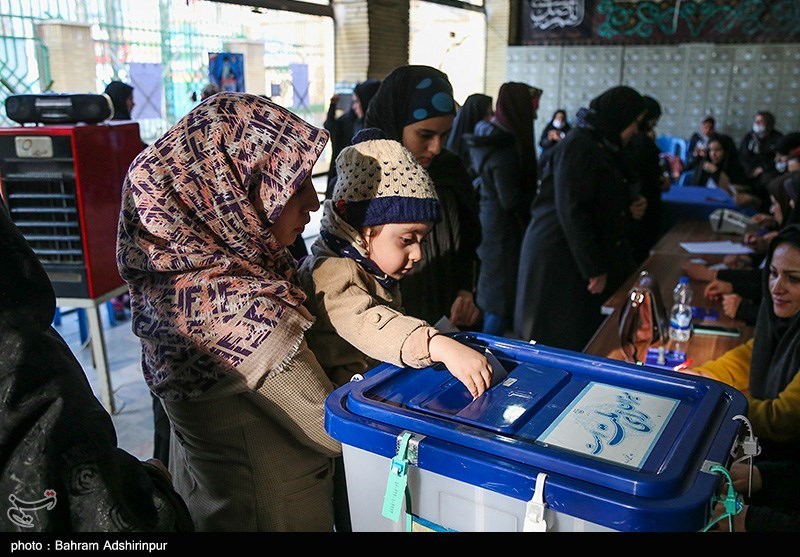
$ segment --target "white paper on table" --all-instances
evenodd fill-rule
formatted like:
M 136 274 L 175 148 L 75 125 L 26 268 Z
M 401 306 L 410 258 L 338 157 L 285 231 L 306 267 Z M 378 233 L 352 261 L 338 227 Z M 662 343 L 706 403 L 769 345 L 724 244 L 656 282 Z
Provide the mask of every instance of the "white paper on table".
M 742 244 L 728 240 L 728 241 L 692 242 L 681 242 L 680 245 L 683 249 L 690 253 L 715 254 L 749 254 L 754 253 L 752 249 Z

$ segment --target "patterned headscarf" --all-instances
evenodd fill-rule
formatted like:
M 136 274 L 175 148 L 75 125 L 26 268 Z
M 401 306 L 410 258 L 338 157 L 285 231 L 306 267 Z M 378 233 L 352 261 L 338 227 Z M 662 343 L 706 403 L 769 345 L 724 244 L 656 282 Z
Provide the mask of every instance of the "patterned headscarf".
M 297 279 L 295 261 L 269 230 L 288 201 L 309 174 L 329 138 L 327 132 L 312 126 L 287 110 L 257 95 L 223 92 L 204 100 L 133 161 L 124 184 L 117 248 L 118 268 L 130 287 L 133 331 L 142 339 L 144 377 L 153 393 L 168 400 L 194 398 L 233 372 L 241 379 L 241 389 L 256 388 L 270 369 L 281 370 L 296 352 L 312 319 L 301 306 L 305 298 Z M 251 201 L 257 194 L 263 206 L 262 212 Z

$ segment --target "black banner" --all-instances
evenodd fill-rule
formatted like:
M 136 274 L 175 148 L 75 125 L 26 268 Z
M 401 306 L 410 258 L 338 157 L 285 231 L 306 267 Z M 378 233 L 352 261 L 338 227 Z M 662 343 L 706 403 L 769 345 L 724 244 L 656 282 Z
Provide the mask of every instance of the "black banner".
M 520 40 L 522 45 L 639 44 L 663 44 L 693 42 L 740 43 L 800 42 L 800 2 L 794 0 L 520 0 L 519 20 Z

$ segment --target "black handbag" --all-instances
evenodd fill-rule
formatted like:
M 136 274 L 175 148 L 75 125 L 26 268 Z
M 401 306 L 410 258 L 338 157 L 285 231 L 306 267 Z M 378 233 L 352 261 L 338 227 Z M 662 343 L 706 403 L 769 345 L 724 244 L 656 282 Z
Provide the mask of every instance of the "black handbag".
M 630 290 L 619 315 L 619 335 L 622 352 L 628 360 L 638 364 L 642 362 L 638 356 L 638 346 L 645 344 L 649 346 L 668 341 L 668 332 L 665 309 L 661 298 L 660 289 L 656 280 L 649 272 L 643 270 Z

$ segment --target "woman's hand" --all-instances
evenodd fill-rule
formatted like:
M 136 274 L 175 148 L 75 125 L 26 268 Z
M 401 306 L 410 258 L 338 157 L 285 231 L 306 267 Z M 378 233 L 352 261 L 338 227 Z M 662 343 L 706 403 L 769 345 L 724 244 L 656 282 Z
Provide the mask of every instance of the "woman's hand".
M 745 525 L 745 519 L 748 507 L 748 505 L 744 504 L 740 512 L 732 517 L 730 517 L 733 524 L 733 532 L 746 532 Z M 730 526 L 728 516 L 719 520 L 708 532 L 730 532 Z M 717 502 L 713 509 L 711 520 L 713 520 L 723 515 L 725 512 L 724 504 Z
M 647 206 L 647 200 L 644 196 L 640 195 L 632 202 L 629 208 L 632 216 L 635 220 L 641 220 L 646 212 Z
M 682 269 L 692 280 L 705 281 L 707 282 L 716 279 L 717 271 L 709 268 L 705 265 L 693 262 L 687 262 L 682 265 Z
M 729 282 L 715 279 L 706 286 L 704 293 L 705 297 L 711 300 L 720 301 L 723 295 L 733 293 L 733 285 Z
M 171 483 L 172 481 L 172 477 L 169 471 L 166 467 L 161 460 L 155 458 L 154 457 L 142 462 L 156 469 L 163 474 L 166 479 Z
M 723 262 L 729 269 L 742 269 L 746 268 L 750 266 L 750 258 L 744 255 L 734 254 L 729 254 L 724 257 Z
M 607 281 L 607 272 L 599 276 L 590 278 L 588 284 L 587 289 L 590 293 L 595 294 L 600 294 L 605 290 Z
M 777 224 L 774 218 L 771 214 L 765 213 L 757 213 L 751 217 L 750 221 L 752 224 L 756 224 L 766 228 L 774 228 Z
M 476 322 L 480 315 L 480 310 L 475 304 L 473 294 L 465 290 L 460 290 L 451 307 L 451 312 L 449 319 L 454 326 L 459 327 L 467 327 L 471 326 Z
M 729 471 L 733 482 L 733 487 L 736 492 L 741 493 L 747 493 L 750 480 L 750 464 L 741 462 L 733 465 Z M 762 477 L 757 465 L 752 465 L 752 485 L 749 486 L 752 493 L 756 493 L 762 489 L 763 485 Z
M 735 294 L 724 294 L 722 297 L 722 301 L 723 313 L 727 316 L 732 319 L 736 319 L 736 314 L 741 303 L 743 299 L 741 295 Z
M 474 398 L 481 396 L 489 387 L 491 383 L 492 369 L 486 357 L 481 353 L 450 337 L 440 334 L 432 336 L 429 342 L 429 348 L 432 361 L 443 363 L 451 374 L 459 380 L 469 391 Z
M 758 253 L 765 253 L 770 242 L 778 233 L 778 231 L 770 231 L 760 235 L 757 233 L 745 233 L 743 243 Z

